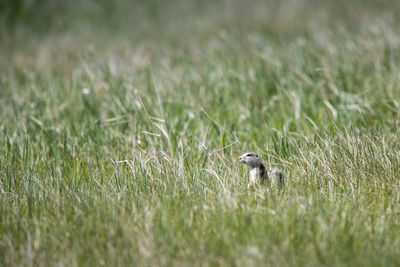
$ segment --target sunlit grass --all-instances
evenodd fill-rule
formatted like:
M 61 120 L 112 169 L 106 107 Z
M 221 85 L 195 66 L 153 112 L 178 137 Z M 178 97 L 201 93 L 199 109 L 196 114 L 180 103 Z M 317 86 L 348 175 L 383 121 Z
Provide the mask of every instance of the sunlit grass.
M 102 13 L 102 5 L 89 1 L 78 10 L 68 6 L 58 19 L 57 27 L 49 29 L 34 19 L 31 26 L 17 17 L 15 24 L 1 29 L 5 34 L 0 39 L 6 48 L 0 52 L 0 165 L 0 262 L 5 265 L 62 265 L 71 266 L 94 265 L 240 265 L 302 266 L 306 265 L 395 266 L 400 265 L 400 192 L 400 148 L 398 128 L 400 115 L 400 27 L 394 16 L 398 7 L 387 4 L 377 7 L 356 2 L 343 6 L 345 13 L 327 3 L 314 6 L 320 12 L 313 12 L 313 4 L 306 2 L 300 10 L 293 0 L 284 5 L 256 3 L 249 7 L 236 2 L 221 2 L 214 4 L 176 3 L 176 8 L 163 8 L 162 4 L 132 6 L 122 1 L 115 5 L 115 14 Z M 237 162 L 237 157 L 246 150 L 257 151 L 268 165 L 282 168 L 288 177 L 284 192 L 263 186 L 248 189 L 248 169 Z M 240 11 L 254 16 L 241 16 L 242 24 L 237 21 Z M 111 29 L 101 27 L 109 16 Z M 45 14 L 53 7 L 42 6 L 39 11 Z M 187 12 L 179 18 L 179 11 Z M 357 11 L 360 16 L 350 16 Z

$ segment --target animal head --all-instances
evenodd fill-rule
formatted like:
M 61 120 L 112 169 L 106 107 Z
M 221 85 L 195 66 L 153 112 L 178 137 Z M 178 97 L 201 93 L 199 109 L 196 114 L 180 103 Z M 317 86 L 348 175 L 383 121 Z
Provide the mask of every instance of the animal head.
M 262 164 L 262 161 L 258 154 L 257 154 L 253 152 L 246 152 L 239 157 L 239 161 L 251 167 L 251 168 L 258 167 Z
M 285 178 L 283 173 L 282 170 L 275 168 L 273 168 L 267 171 L 267 175 L 268 179 L 274 183 L 274 182 L 278 181 L 281 188 L 284 186 L 285 182 Z
M 272 178 L 277 177 L 279 177 L 282 173 L 282 171 L 278 169 L 274 168 L 270 169 L 267 172 L 268 177 Z

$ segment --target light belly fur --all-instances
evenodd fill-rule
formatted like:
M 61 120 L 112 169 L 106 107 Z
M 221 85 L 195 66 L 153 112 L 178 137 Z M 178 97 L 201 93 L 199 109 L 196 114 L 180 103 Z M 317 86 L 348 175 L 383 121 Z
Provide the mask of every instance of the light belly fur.
M 250 182 L 252 183 L 256 183 L 259 178 L 260 174 L 260 172 L 258 168 L 254 168 L 250 170 Z

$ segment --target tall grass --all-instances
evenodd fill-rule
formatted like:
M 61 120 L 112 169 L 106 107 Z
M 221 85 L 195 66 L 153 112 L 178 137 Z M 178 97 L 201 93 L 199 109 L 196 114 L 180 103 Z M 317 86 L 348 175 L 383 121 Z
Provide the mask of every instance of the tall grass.
M 168 5 L 155 1 L 150 4 L 119 1 L 112 3 L 85 1 L 74 6 L 56 1 L 52 3 L 20 1 L 19 13 L 12 12 L 14 5 L 3 9 L 0 62 L 0 263 L 5 266 L 58 265 L 72 266 L 93 265 L 241 265 L 302 266 L 306 265 L 395 266 L 400 265 L 400 195 L 399 191 L 400 147 L 398 127 L 400 115 L 400 35 L 396 4 L 385 2 L 378 6 L 371 2 L 331 3 L 306 1 L 301 5 L 295 1 L 242 4 L 236 1 L 225 1 L 200 3 L 179 1 Z M 284 192 L 265 186 L 248 189 L 248 169 L 238 163 L 237 156 L 247 150 L 257 151 L 268 165 L 283 168 L 288 178 Z M 49 24 L 37 17 L 29 23 L 30 11 L 48 15 Z

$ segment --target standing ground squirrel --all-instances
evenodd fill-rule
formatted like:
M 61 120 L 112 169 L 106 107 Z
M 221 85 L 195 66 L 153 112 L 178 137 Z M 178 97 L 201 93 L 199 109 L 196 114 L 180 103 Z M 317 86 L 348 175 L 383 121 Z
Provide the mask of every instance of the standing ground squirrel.
M 279 169 L 275 168 L 269 169 L 267 172 L 266 168 L 262 162 L 262 160 L 259 155 L 253 152 L 246 152 L 239 157 L 240 162 L 244 163 L 250 167 L 250 182 L 254 184 L 257 182 L 257 178 L 263 184 L 266 180 L 272 184 L 278 183 L 281 189 L 284 185 L 284 177 L 283 172 Z

